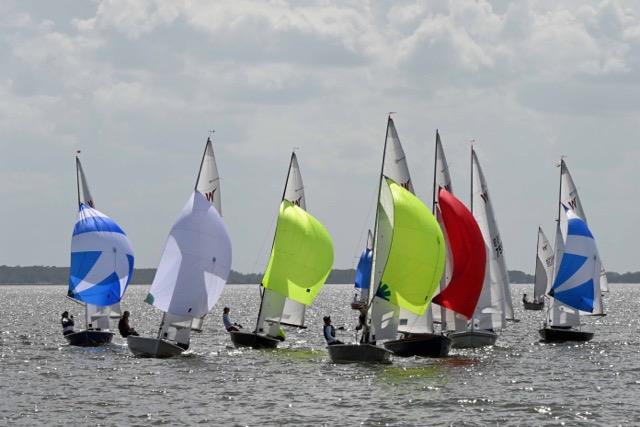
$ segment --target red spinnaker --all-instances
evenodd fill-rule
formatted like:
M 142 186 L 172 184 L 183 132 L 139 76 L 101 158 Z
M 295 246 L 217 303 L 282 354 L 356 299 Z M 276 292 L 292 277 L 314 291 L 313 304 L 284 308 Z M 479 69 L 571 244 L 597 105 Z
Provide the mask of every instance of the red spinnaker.
M 486 264 L 486 248 L 481 231 L 472 213 L 465 207 L 463 203 L 444 188 L 440 188 L 438 195 L 438 204 L 448 239 L 452 270 L 451 279 L 447 287 L 439 294 L 433 298 L 433 302 L 463 315 L 468 318 L 472 317 L 483 286 Z

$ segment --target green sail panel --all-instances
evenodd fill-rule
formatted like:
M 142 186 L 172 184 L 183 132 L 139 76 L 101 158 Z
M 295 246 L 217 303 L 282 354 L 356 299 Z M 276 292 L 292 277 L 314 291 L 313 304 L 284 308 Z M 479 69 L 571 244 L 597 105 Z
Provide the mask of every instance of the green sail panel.
M 322 287 L 331 270 L 333 262 L 333 246 L 331 237 L 327 230 L 318 220 L 301 208 L 288 200 L 283 200 L 281 204 L 276 229 L 275 237 L 270 259 L 262 282 L 263 286 L 276 292 L 294 301 L 307 305 L 311 304 Z
M 424 313 L 437 289 L 444 270 L 445 258 L 445 244 L 442 230 L 430 210 L 414 195 L 387 177 L 386 182 L 389 187 L 393 201 L 393 233 L 389 253 L 376 296 L 418 315 Z

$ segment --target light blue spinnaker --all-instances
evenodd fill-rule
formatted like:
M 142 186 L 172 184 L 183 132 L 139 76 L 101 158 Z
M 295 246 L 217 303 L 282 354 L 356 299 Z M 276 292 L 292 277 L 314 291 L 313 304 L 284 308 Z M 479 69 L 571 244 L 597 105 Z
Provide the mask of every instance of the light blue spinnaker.
M 599 287 L 601 264 L 595 240 L 585 221 L 572 210 L 565 207 L 567 218 L 567 234 L 564 251 L 556 277 L 550 291 L 549 295 L 563 303 L 579 310 L 590 312 L 594 311 L 596 292 L 600 292 Z
M 81 203 L 73 233 L 71 248 L 71 261 L 68 296 L 83 302 L 99 306 L 108 306 L 118 303 L 121 299 L 131 279 L 134 263 L 134 254 L 130 243 L 125 233 L 112 219 L 95 209 Z

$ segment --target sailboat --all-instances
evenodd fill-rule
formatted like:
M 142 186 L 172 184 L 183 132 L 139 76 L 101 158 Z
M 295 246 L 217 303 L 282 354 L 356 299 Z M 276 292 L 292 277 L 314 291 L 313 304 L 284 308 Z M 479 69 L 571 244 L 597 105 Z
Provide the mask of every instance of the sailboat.
M 317 219 L 307 212 L 304 187 L 296 154 L 292 153 L 276 226 L 270 258 L 261 282 L 261 301 L 255 328 L 253 332 L 231 331 L 230 336 L 235 347 L 276 348 L 284 338 L 281 332 L 281 325 L 304 328 L 306 306 L 310 306 L 323 285 L 331 270 L 333 262 L 333 247 L 331 237 L 326 229 Z
M 328 345 L 328 350 L 331 360 L 338 363 L 349 362 L 390 362 L 391 352 L 377 345 L 377 341 L 389 341 L 392 349 L 403 350 L 395 345 L 398 331 L 409 333 L 416 323 L 423 321 L 431 323 L 430 314 L 424 315 L 443 273 L 445 253 L 444 238 L 436 220 L 430 211 L 414 194 L 404 154 L 392 119 L 388 117 L 387 127 L 379 182 L 376 215 L 374 226 L 372 256 L 373 261 L 369 296 L 360 343 Z
M 482 232 L 484 238 L 487 256 L 487 265 L 485 269 L 485 282 L 467 332 L 463 334 L 450 334 L 453 348 L 474 348 L 494 344 L 498 337 L 496 330 L 504 328 L 506 319 L 514 320 L 513 308 L 510 289 L 502 244 L 494 214 L 485 177 L 474 149 L 472 145 L 471 150 L 471 210 Z
M 371 273 L 373 241 L 373 235 L 370 229 L 368 230 L 367 241 L 365 248 L 361 254 L 356 269 L 354 284 L 356 291 L 353 302 L 351 304 L 351 308 L 355 310 L 360 310 L 366 307 L 368 301 L 368 297 Z
M 127 336 L 129 348 L 135 356 L 164 358 L 178 355 L 189 348 L 191 327 L 195 319 L 202 319 L 217 302 L 229 276 L 231 264 L 231 244 L 227 229 L 217 208 L 211 201 L 215 201 L 215 194 L 203 194 L 198 188 L 201 176 L 208 166 L 207 158 L 213 153 L 208 139 L 195 188 L 170 231 L 167 242 L 150 289 L 145 301 L 164 312 L 157 337 Z
M 124 231 L 110 218 L 95 208 L 79 157 L 76 155 L 76 171 L 78 202 L 79 210 L 73 232 L 71 247 L 71 260 L 68 292 L 67 296 L 85 306 L 85 319 L 86 329 L 64 335 L 71 346 L 98 346 L 110 343 L 114 334 L 110 330 L 110 318 L 119 317 L 119 304 L 131 279 L 134 263 L 134 254 L 130 243 Z
M 584 213 L 574 184 L 565 162 L 561 158 L 560 169 L 560 178 L 559 201 L 556 229 L 555 253 L 552 285 L 547 294 L 551 298 L 543 327 L 539 332 L 543 342 L 588 341 L 593 338 L 594 332 L 582 330 L 580 326 L 580 313 L 605 316 L 602 302 L 601 287 L 602 267 L 595 240 L 585 220 L 578 212 Z
M 552 248 L 548 240 L 541 227 L 539 227 L 538 232 L 536 258 L 536 263 L 534 281 L 534 288 L 533 301 L 528 301 L 523 297 L 523 305 L 525 310 L 542 310 L 544 306 L 544 297 L 550 287 L 553 267 L 554 253 Z

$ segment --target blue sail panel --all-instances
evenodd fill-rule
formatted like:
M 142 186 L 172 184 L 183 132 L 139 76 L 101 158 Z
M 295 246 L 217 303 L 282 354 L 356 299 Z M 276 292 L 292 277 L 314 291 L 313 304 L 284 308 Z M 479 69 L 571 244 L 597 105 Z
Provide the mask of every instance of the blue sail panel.
M 592 279 L 589 280 L 579 285 L 564 291 L 554 292 L 553 297 L 565 304 L 580 310 L 587 312 L 593 312 L 594 306 L 594 284 Z
M 587 257 L 570 253 L 565 253 L 562 258 L 560 266 L 556 277 L 553 284 L 552 289 L 559 287 L 572 277 L 584 264 L 587 260 Z
M 372 265 L 372 250 L 367 248 L 362 253 L 356 270 L 355 281 L 355 288 L 360 289 L 368 289 L 370 284 L 371 271 Z
M 69 296 L 83 302 L 100 306 L 109 306 L 115 304 L 121 300 L 132 276 L 134 264 L 134 254 L 127 236 L 119 226 L 110 218 L 95 209 L 81 204 L 73 234 L 71 246 L 71 263 L 69 281 Z

